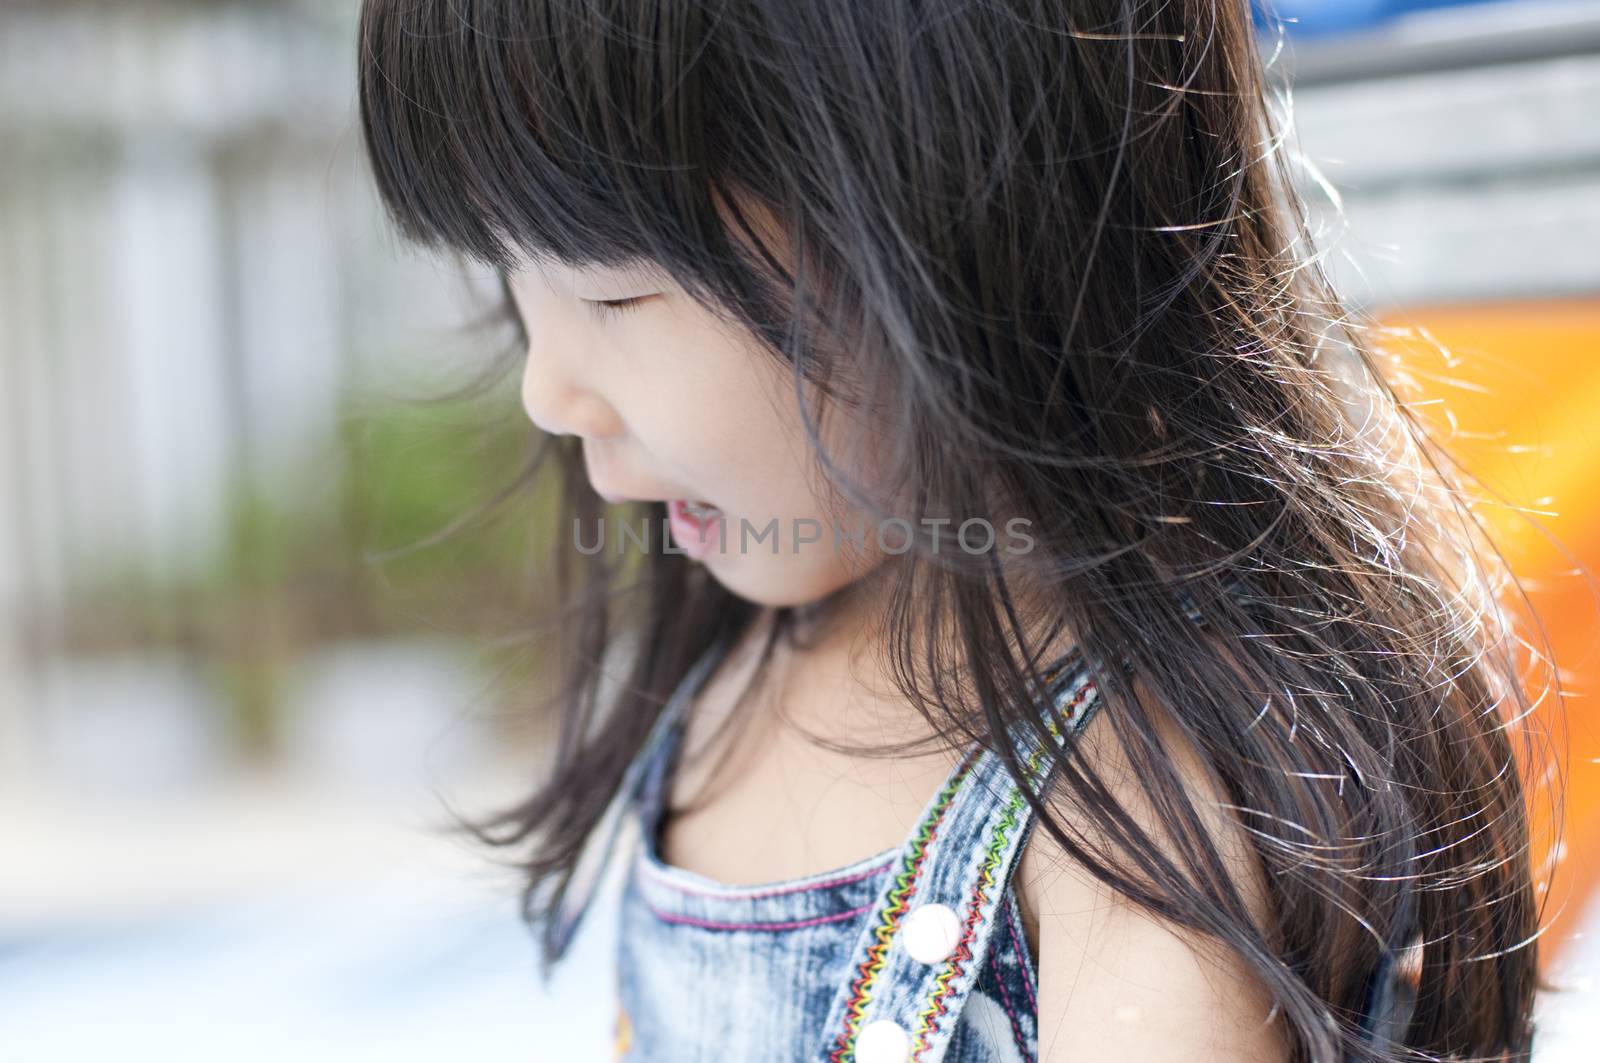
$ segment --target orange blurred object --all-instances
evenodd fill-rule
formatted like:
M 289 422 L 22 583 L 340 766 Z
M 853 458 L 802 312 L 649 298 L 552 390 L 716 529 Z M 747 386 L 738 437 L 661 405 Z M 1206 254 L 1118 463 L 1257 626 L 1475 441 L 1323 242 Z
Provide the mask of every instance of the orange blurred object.
M 1529 779 L 1536 875 L 1551 885 L 1542 918 L 1541 966 L 1547 969 L 1569 941 L 1587 906 L 1600 898 L 1600 731 L 1588 707 L 1600 676 L 1600 603 L 1593 571 L 1600 568 L 1600 297 L 1410 306 L 1405 312 L 1379 316 L 1386 333 L 1375 338 L 1427 395 L 1417 408 L 1469 474 L 1506 503 L 1486 502 L 1479 511 L 1520 580 L 1549 640 L 1564 697 L 1547 696 L 1535 707 L 1534 725 L 1548 734 L 1552 749 L 1532 751 L 1560 773 L 1552 780 Z M 1551 805 L 1551 786 L 1565 783 L 1564 807 Z M 1560 825 L 1553 878 L 1544 870 Z M 1534 687 L 1548 683 L 1548 675 L 1532 677 Z

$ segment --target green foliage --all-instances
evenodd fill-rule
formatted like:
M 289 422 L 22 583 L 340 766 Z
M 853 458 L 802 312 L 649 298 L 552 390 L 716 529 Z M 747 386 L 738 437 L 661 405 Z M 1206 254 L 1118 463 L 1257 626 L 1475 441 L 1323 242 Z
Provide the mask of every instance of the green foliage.
M 548 478 L 531 491 L 526 485 L 492 508 L 489 504 L 512 489 L 533 444 L 533 431 L 515 401 L 490 394 L 467 400 L 376 403 L 345 399 L 334 443 L 324 460 L 300 477 L 291 493 L 267 493 L 242 476 L 229 486 L 219 549 L 180 574 L 177 585 L 128 569 L 112 569 L 100 590 L 86 599 L 78 622 L 88 641 L 132 646 L 186 645 L 212 666 L 236 749 L 249 759 L 269 759 L 279 744 L 284 681 L 304 647 L 336 638 L 500 634 L 517 615 L 518 599 L 538 593 L 543 554 L 536 533 L 550 522 L 535 519 L 553 503 Z M 513 672 L 535 670 L 533 661 L 511 658 Z
M 533 431 L 516 403 L 488 396 L 446 403 L 392 404 L 346 413 L 343 477 L 344 517 L 353 561 L 365 575 L 379 579 L 402 600 L 456 614 L 465 591 L 475 597 L 488 588 L 505 588 L 517 574 L 531 575 L 537 552 L 534 515 L 548 502 L 548 490 L 515 496 L 478 519 L 485 506 L 508 490 L 530 452 Z

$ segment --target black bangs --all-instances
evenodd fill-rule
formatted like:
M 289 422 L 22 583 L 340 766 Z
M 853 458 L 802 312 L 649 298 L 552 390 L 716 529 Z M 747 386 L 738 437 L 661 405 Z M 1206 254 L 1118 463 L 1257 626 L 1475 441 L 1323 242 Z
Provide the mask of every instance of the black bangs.
M 708 64 L 700 49 L 710 33 L 705 5 L 574 2 L 507 3 L 502 0 L 366 0 L 360 19 L 359 97 L 363 132 L 379 195 L 403 236 L 427 246 L 452 249 L 504 270 L 523 256 L 547 257 L 570 264 L 613 265 L 640 257 L 670 261 L 676 249 L 714 239 L 720 226 L 714 205 L 701 86 Z

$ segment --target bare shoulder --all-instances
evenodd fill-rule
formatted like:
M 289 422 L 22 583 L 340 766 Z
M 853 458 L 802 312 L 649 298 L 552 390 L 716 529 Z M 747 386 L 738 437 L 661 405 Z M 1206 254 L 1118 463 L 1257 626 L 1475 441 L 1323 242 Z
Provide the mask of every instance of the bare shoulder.
M 1039 965 L 1039 1044 L 1041 1061 L 1071 1058 L 1139 1058 L 1147 1063 L 1170 1060 L 1277 1062 L 1288 1058 L 1287 1040 L 1267 991 L 1228 948 L 1148 914 L 1095 879 L 1068 855 L 1043 827 L 1033 830 L 1017 868 L 1016 891 Z M 1260 866 L 1241 824 L 1219 804 L 1225 800 L 1197 753 L 1170 721 L 1157 727 L 1183 782 L 1259 925 L 1264 925 L 1267 910 L 1266 887 Z M 1176 862 L 1170 840 L 1105 711 L 1086 724 L 1078 748 L 1129 815 Z M 1066 799 L 1058 799 L 1053 812 L 1063 821 L 1074 815 Z

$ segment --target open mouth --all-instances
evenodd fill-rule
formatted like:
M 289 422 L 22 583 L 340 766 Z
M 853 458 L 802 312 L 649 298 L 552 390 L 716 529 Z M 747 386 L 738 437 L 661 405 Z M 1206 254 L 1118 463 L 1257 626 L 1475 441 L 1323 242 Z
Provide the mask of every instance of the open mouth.
M 689 556 L 697 560 L 705 556 L 721 541 L 723 514 L 718 507 L 702 500 L 668 499 L 669 525 L 674 542 Z

